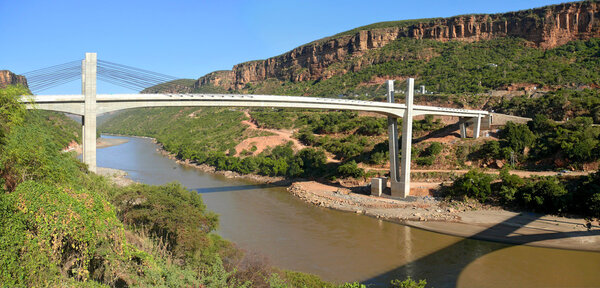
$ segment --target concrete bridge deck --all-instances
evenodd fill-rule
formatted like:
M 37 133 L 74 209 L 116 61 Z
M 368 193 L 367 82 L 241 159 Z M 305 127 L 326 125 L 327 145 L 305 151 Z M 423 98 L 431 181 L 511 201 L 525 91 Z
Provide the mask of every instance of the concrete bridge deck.
M 414 79 L 410 78 L 407 81 L 406 100 L 404 104 L 395 103 L 393 81 L 387 81 L 387 102 L 379 102 L 343 99 L 269 95 L 225 94 L 96 94 L 97 58 L 96 53 L 87 53 L 82 63 L 82 95 L 66 95 L 22 96 L 21 101 L 30 109 L 38 109 L 70 113 L 82 116 L 83 159 L 90 171 L 96 172 L 96 115 L 126 109 L 149 107 L 266 107 L 362 111 L 379 113 L 388 117 L 389 152 L 390 158 L 390 175 L 392 196 L 405 197 L 410 194 L 410 166 L 412 138 L 412 116 L 425 115 L 455 116 L 460 118 L 461 136 L 466 138 L 466 122 L 474 123 L 473 135 L 476 139 L 480 133 L 482 118 L 490 116 L 487 111 L 413 105 L 414 91 Z M 404 118 L 402 130 L 402 141 L 401 146 L 402 156 L 399 164 L 398 121 L 400 117 Z
M 343 99 L 291 96 L 268 95 L 232 94 L 97 94 L 96 99 L 96 113 L 100 114 L 127 109 L 147 107 L 187 107 L 191 106 L 210 107 L 262 107 L 343 110 L 348 110 L 374 112 L 393 117 L 403 117 L 406 109 L 406 104 Z M 34 108 L 68 113 L 83 116 L 85 99 L 84 95 L 41 95 L 36 96 L 24 96 L 22 101 L 27 104 L 28 108 Z M 487 111 L 413 105 L 413 116 L 424 115 L 430 115 L 451 116 L 468 118 L 485 117 L 489 115 Z

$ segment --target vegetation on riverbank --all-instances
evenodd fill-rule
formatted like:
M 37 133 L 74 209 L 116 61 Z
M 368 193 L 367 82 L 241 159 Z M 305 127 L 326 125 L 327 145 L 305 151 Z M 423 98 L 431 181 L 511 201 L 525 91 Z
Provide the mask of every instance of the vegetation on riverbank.
M 188 159 L 198 164 L 207 164 L 223 171 L 232 171 L 244 174 L 256 174 L 270 176 L 336 178 L 343 177 L 360 177 L 380 172 L 370 172 L 357 165 L 384 164 L 389 157 L 387 139 L 387 118 L 368 116 L 360 116 L 355 112 L 329 112 L 298 110 L 279 110 L 273 111 L 262 109 L 252 110 L 250 113 L 258 127 L 273 128 L 293 128 L 299 131 L 293 136 L 309 147 L 295 151 L 290 143 L 268 149 L 254 156 L 248 156 L 248 151 L 242 151 L 236 156 L 235 145 L 245 139 L 258 136 L 268 135 L 266 131 L 252 130 L 240 123 L 244 118 L 243 112 L 231 109 L 213 108 L 151 108 L 132 110 L 118 115 L 104 123 L 100 128 L 102 132 L 107 133 L 153 137 L 168 151 L 181 159 Z M 414 121 L 414 130 L 416 135 L 423 135 L 432 130 L 441 128 L 442 124 L 431 116 L 424 119 Z M 423 153 L 417 153 L 420 165 L 431 165 L 433 157 L 440 153 L 438 142 L 434 156 L 427 149 L 432 144 L 422 144 Z M 339 162 L 327 162 L 327 154 L 336 158 Z
M 544 114 L 537 114 L 534 119 L 526 124 L 516 124 L 509 122 L 500 132 L 498 141 L 493 140 L 486 142 L 475 152 L 471 156 L 475 159 L 483 159 L 487 161 L 497 159 L 511 161 L 516 165 L 536 169 L 544 168 L 548 169 L 564 167 L 571 167 L 579 170 L 587 163 L 592 163 L 600 159 L 600 127 L 592 125 L 594 121 L 589 117 L 577 117 L 561 124 L 549 119 Z
M 499 177 L 494 177 L 488 174 L 473 170 L 455 179 L 451 185 L 442 190 L 443 195 L 456 198 L 468 197 L 484 202 L 501 205 L 510 209 L 515 209 L 558 215 L 578 215 L 586 217 L 600 219 L 600 171 L 585 177 L 561 178 L 553 176 L 525 178 L 509 174 L 507 169 L 503 169 Z
M 313 275 L 277 269 L 245 253 L 213 233 L 218 224 L 218 216 L 206 209 L 200 195 L 175 183 L 159 186 L 136 184 L 125 187 L 117 187 L 104 178 L 88 172 L 85 166 L 75 159 L 73 154 L 59 152 L 65 145 L 79 137 L 77 124 L 60 114 L 25 110 L 16 97 L 26 92 L 22 88 L 10 87 L 0 91 L 0 132 L 0 241 L 0 282 L 2 286 L 17 287 L 59 286 L 64 287 L 148 287 L 153 286 L 176 287 L 187 286 L 210 287 L 365 287 L 357 283 L 338 285 L 325 282 Z M 412 280 L 406 280 L 408 286 Z

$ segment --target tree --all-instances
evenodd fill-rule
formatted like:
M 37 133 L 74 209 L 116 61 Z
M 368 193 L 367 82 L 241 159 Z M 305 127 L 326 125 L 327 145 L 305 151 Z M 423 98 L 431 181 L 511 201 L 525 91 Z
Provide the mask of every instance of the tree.
M 446 192 L 449 196 L 458 197 L 464 197 L 464 196 L 477 199 L 484 202 L 491 193 L 491 185 L 492 177 L 484 173 L 475 170 L 471 170 L 455 180 L 452 185 L 448 188 Z
M 553 213 L 565 212 L 567 199 L 564 197 L 567 195 L 567 191 L 556 177 L 546 177 L 536 181 L 532 181 L 527 184 L 521 189 L 519 189 L 517 199 L 523 206 L 538 212 Z
M 327 159 L 326 155 L 323 151 L 319 149 L 309 148 L 304 148 L 298 152 L 297 156 L 302 160 L 303 166 L 304 174 L 308 176 L 311 175 L 315 175 L 321 171 L 324 167 L 326 163 Z
M 26 110 L 24 105 L 19 102 L 19 96 L 30 94 L 28 90 L 21 86 L 9 86 L 3 89 L 0 89 L 0 144 L 2 144 L 3 139 L 13 126 L 18 125 L 23 122 Z
M 339 166 L 337 170 L 339 174 L 343 177 L 348 177 L 359 178 L 363 176 L 364 175 L 364 171 L 363 169 L 358 167 L 356 162 L 353 160 Z
M 522 153 L 525 147 L 531 147 L 534 143 L 536 138 L 527 125 L 523 124 L 516 124 L 509 121 L 501 131 L 499 136 L 506 141 L 507 145 L 515 151 Z

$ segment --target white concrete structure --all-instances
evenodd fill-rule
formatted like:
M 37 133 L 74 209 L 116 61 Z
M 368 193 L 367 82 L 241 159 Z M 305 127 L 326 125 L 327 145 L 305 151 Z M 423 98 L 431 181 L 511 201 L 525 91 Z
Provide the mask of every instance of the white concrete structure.
M 382 195 L 384 188 L 385 183 L 387 182 L 386 178 L 372 178 L 371 181 L 371 193 L 370 195 L 379 197 Z
M 86 59 L 82 64 L 82 89 L 83 95 L 51 95 L 23 96 L 22 100 L 26 105 L 28 109 L 39 109 L 70 113 L 83 116 L 83 137 L 84 163 L 88 164 L 90 171 L 96 171 L 96 115 L 119 110 L 146 107 L 187 107 L 191 106 L 200 107 L 267 107 L 362 111 L 373 112 L 388 116 L 390 160 L 390 175 L 392 186 L 392 196 L 405 197 L 410 194 L 410 166 L 412 131 L 412 117 L 419 115 L 436 115 L 461 117 L 461 119 L 471 119 L 475 124 L 475 138 L 479 135 L 479 129 L 482 117 L 488 117 L 489 113 L 485 111 L 448 108 L 413 105 L 414 85 L 414 79 L 408 78 L 407 103 L 403 104 L 394 103 L 393 94 L 393 81 L 388 81 L 388 102 L 379 102 L 325 98 L 267 95 L 227 94 L 130 94 L 96 95 L 96 53 L 86 53 Z M 402 171 L 398 164 L 398 143 L 397 118 L 404 116 L 402 136 Z
M 84 112 L 82 121 L 83 127 L 82 129 L 83 133 L 82 137 L 84 145 L 83 150 L 83 161 L 87 164 L 90 171 L 96 172 L 96 117 L 97 113 L 96 106 L 96 91 L 97 53 L 86 53 L 85 59 L 82 63 L 82 88 L 84 96 Z

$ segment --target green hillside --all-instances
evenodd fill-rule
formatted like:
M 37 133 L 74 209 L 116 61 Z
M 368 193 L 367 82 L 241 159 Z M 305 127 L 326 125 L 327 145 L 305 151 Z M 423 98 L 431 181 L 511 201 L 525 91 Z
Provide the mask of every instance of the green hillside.
M 590 85 L 596 87 L 600 84 L 600 39 L 593 39 L 585 41 L 574 41 L 562 46 L 548 50 L 530 47 L 526 41 L 518 38 L 502 38 L 471 43 L 455 41 L 443 42 L 432 40 L 407 39 L 396 40 L 380 49 L 368 51 L 364 55 L 331 65 L 327 70 L 348 71 L 342 75 L 319 81 L 286 82 L 275 79 L 249 84 L 239 90 L 229 92 L 333 97 L 340 94 L 349 95 L 357 94 L 364 98 L 370 99 L 384 93 L 383 85 L 371 83 L 375 78 L 401 78 L 409 76 L 416 78 L 416 85 L 425 85 L 429 91 L 440 94 L 451 94 L 464 93 L 473 94 L 502 89 L 514 84 L 533 84 L 542 90 L 564 87 L 574 88 L 580 85 Z M 210 86 L 197 88 L 194 92 L 208 92 Z M 351 69 L 359 63 L 363 68 L 356 72 Z
M 26 88 L 10 87 L 0 90 L 0 187 L 0 287 L 257 287 L 364 287 L 357 283 L 344 284 L 340 286 L 325 282 L 313 275 L 279 269 L 262 262 L 245 258 L 245 253 L 213 233 L 218 225 L 218 216 L 206 208 L 199 194 L 175 183 L 158 186 L 136 184 L 125 187 L 115 186 L 106 179 L 91 172 L 70 153 L 59 152 L 67 143 L 78 138 L 79 125 L 62 114 L 27 110 L 18 101 L 19 95 L 25 94 Z M 240 113 L 231 113 L 230 118 L 239 121 Z
M 586 41 L 575 41 L 557 48 L 546 50 L 529 47 L 524 39 L 502 38 L 471 43 L 454 41 L 444 42 L 428 40 L 402 39 L 387 45 L 381 49 L 368 51 L 363 56 L 332 65 L 329 69 L 351 71 L 353 66 L 363 62 L 366 67 L 356 72 L 350 72 L 321 81 L 287 82 L 272 80 L 250 85 L 237 92 L 312 96 L 361 95 L 370 94 L 365 99 L 384 94 L 384 86 L 369 84 L 374 78 L 400 78 L 410 76 L 416 78 L 416 85 L 425 85 L 431 92 L 447 94 L 467 93 L 472 94 L 505 88 L 512 84 L 525 83 L 535 84 L 542 89 L 551 89 L 555 87 L 576 87 L 581 84 L 600 85 L 600 38 Z

